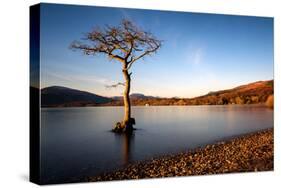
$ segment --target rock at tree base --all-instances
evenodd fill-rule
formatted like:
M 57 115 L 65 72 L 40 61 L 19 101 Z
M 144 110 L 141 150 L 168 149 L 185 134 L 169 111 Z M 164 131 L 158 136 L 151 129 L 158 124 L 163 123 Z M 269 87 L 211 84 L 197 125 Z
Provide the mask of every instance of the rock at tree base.
M 115 127 L 111 130 L 114 132 L 121 132 L 119 133 L 123 132 L 122 124 L 119 122 L 118 121 L 115 125 Z
M 136 130 L 133 127 L 134 123 L 135 125 L 135 120 L 134 118 L 130 118 L 130 120 L 126 122 L 118 122 L 116 123 L 114 128 L 112 130 L 113 132 L 120 133 L 129 133 L 133 131 L 134 130 Z

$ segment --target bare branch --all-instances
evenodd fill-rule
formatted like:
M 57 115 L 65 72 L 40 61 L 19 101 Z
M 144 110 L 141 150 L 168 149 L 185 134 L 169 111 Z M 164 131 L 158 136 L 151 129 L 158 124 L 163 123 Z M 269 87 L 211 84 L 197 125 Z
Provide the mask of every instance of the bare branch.
M 129 63 L 128 64 L 128 69 L 130 69 L 133 63 L 147 55 L 149 55 L 156 52 L 160 47 L 161 45 L 161 41 L 154 40 L 150 41 L 154 44 L 149 44 L 150 47 L 151 48 L 145 51 L 137 57 L 132 57 Z
M 119 83 L 111 85 L 107 85 L 104 87 L 109 88 L 115 88 L 119 86 L 125 86 L 125 83 L 117 82 Z
M 91 32 L 87 33 L 84 39 L 84 43 L 78 41 L 74 41 L 71 45 L 71 49 L 76 49 L 82 51 L 86 55 L 90 55 L 103 54 L 109 58 L 117 60 L 123 63 L 126 69 L 130 69 L 133 63 L 147 55 L 151 55 L 159 49 L 161 45 L 161 41 L 157 39 L 150 33 L 142 30 L 136 26 L 129 20 L 123 20 L 119 26 L 110 26 L 106 25 L 103 29 L 96 28 Z

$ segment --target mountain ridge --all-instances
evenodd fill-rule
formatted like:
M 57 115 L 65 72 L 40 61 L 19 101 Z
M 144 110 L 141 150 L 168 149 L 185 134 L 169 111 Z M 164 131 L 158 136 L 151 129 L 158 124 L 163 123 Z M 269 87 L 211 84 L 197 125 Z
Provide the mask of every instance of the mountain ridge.
M 206 95 L 190 98 L 180 98 L 176 97 L 168 98 L 164 98 L 152 96 L 148 96 L 141 93 L 131 93 L 131 104 L 134 105 L 202 105 L 215 105 L 238 104 L 253 104 L 264 103 L 268 97 L 268 96 L 273 94 L 273 88 L 274 80 L 267 80 L 265 81 L 258 81 L 242 85 L 229 89 L 208 92 Z M 42 101 L 42 107 L 57 107 L 80 106 L 123 106 L 123 96 L 106 97 L 85 91 L 78 90 L 62 86 L 51 86 L 46 88 L 41 89 Z
M 88 104 L 98 104 L 110 102 L 113 99 L 105 97 L 92 93 L 85 91 L 83 91 L 66 87 L 62 86 L 52 86 L 41 89 L 41 106 L 44 107 L 51 107 L 64 106 L 62 107 L 71 106 L 85 106 Z

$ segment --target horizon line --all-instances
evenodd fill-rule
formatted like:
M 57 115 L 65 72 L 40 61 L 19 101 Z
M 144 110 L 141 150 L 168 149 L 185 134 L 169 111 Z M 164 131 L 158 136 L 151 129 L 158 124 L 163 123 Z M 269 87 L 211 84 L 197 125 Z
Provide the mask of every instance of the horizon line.
M 273 79 L 265 80 L 260 80 L 252 82 L 248 82 L 244 84 L 239 85 L 229 88 L 224 88 L 217 90 L 213 91 L 209 91 L 205 94 L 200 95 L 192 97 L 180 97 L 176 96 L 170 97 L 159 96 L 147 95 L 143 93 L 139 92 L 130 93 L 130 95 L 133 94 L 141 94 L 145 96 L 149 96 L 161 98 L 183 98 L 190 99 L 199 97 L 207 95 L 212 92 L 216 92 L 221 91 L 234 89 L 238 87 L 256 83 L 261 82 L 274 81 L 274 77 Z M 122 95 L 107 96 L 98 94 L 90 91 L 78 89 L 70 87 L 65 86 L 53 85 L 51 86 L 49 86 L 40 88 L 40 90 L 41 90 L 52 87 L 62 87 L 70 89 L 77 90 L 82 92 L 86 92 L 100 96 L 109 98 L 118 97 L 122 97 Z M 31 85 L 29 86 L 32 87 L 37 88 Z M 38 87 L 37 89 L 39 89 Z

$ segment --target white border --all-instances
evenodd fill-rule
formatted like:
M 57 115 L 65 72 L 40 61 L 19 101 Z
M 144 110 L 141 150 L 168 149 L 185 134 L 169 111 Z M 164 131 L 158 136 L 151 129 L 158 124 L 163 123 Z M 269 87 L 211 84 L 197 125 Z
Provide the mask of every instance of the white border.
M 24 1 L 15 1 L 1 1 L 0 14 L 1 32 L 0 36 L 1 56 L 1 70 L 0 74 L 1 90 L 0 98 L 1 102 L 0 145 L 0 187 L 36 187 L 38 186 L 28 182 L 28 164 L 29 158 L 28 154 L 29 132 L 28 92 L 29 84 L 29 18 L 29 6 L 39 2 L 34 0 Z M 90 183 L 68 184 L 60 185 L 60 187 L 85 187 L 94 186 L 98 188 L 107 187 L 125 188 L 134 186 L 134 188 L 143 187 L 188 187 L 186 186 L 203 187 L 277 187 L 280 175 L 280 155 L 281 147 L 280 113 L 280 85 L 280 55 L 281 51 L 280 46 L 281 23 L 280 6 L 277 0 L 226 0 L 222 1 L 216 0 L 175 0 L 171 1 L 159 0 L 152 0 L 148 1 L 142 0 L 97 0 L 93 1 L 69 0 L 49 0 L 43 2 L 51 2 L 56 3 L 98 5 L 104 6 L 169 10 L 226 14 L 247 15 L 274 17 L 275 50 L 275 130 L 275 171 L 263 173 L 250 173 L 208 176 L 158 179 L 152 180 L 129 181 L 98 183 Z

